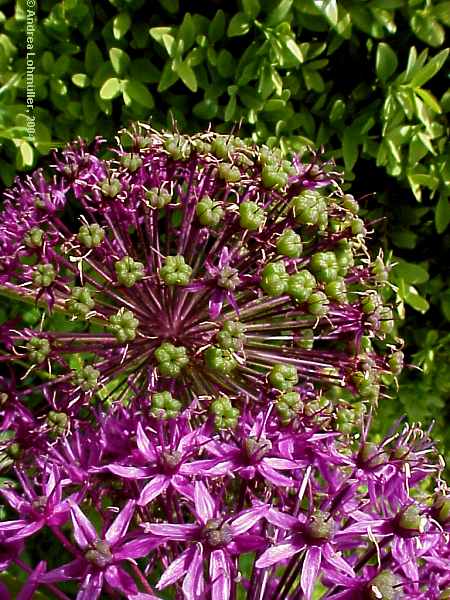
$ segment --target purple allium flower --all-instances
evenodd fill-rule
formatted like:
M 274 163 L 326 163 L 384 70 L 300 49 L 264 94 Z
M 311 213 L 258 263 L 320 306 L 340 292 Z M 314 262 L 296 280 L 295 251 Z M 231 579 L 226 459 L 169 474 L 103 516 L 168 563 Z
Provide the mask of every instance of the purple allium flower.
M 130 499 L 101 538 L 92 524 L 76 504 L 72 503 L 71 512 L 75 540 L 82 552 L 81 556 L 68 564 L 48 572 L 41 579 L 45 582 L 55 582 L 78 578 L 82 579 L 80 591 L 77 596 L 77 600 L 96 600 L 100 595 L 104 585 L 121 592 L 127 597 L 137 600 L 138 590 L 135 583 L 128 573 L 120 566 L 123 561 L 136 559 L 147 554 L 155 544 L 148 536 L 140 536 L 129 541 L 126 534 L 135 509 L 135 502 Z
M 21 569 L 29 577 L 22 596 L 46 588 L 59 600 L 107 598 L 202 600 L 331 600 L 441 600 L 450 597 L 450 492 L 441 477 L 443 465 L 427 433 L 411 423 L 375 443 L 369 433 L 372 414 L 404 363 L 390 308 L 383 301 L 388 269 L 380 256 L 373 261 L 365 243 L 371 228 L 358 217 L 358 202 L 342 189 L 332 163 L 321 164 L 318 156 L 285 158 L 275 149 L 253 147 L 236 138 L 210 132 L 192 137 L 155 131 L 144 125 L 122 133 L 121 143 L 106 156 L 104 141 L 78 142 L 55 156 L 49 175 L 40 170 L 19 180 L 5 194 L 5 205 L 0 217 L 0 293 L 34 305 L 31 315 L 0 326 L 1 361 L 6 369 L 0 380 L 0 494 L 6 502 L 0 518 L 0 570 Z M 52 539 L 52 552 L 30 566 L 43 537 Z

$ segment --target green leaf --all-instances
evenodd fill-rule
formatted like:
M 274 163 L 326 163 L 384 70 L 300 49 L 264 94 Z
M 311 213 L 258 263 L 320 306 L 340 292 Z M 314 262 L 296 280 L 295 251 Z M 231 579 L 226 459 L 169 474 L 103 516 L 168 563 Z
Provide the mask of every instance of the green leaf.
M 33 164 L 33 158 L 34 154 L 32 146 L 24 140 L 20 140 L 18 144 L 19 153 L 17 157 L 18 159 L 18 168 L 27 167 L 31 167 Z
M 226 49 L 222 49 L 218 55 L 217 60 L 217 70 L 219 75 L 224 78 L 228 78 L 232 76 L 235 70 L 236 65 L 235 60 L 232 54 Z
M 197 82 L 196 76 L 193 70 L 185 60 L 175 66 L 175 70 L 183 82 L 192 92 L 196 92 L 198 87 Z
M 428 81 L 437 74 L 444 64 L 449 54 L 450 50 L 446 48 L 429 60 L 427 64 L 418 71 L 414 76 L 411 81 L 411 85 L 416 88 L 421 87 Z
M 122 83 L 120 79 L 114 77 L 106 80 L 102 86 L 99 93 L 101 100 L 110 100 L 120 95 L 122 91 Z
M 398 65 L 398 61 L 395 53 L 390 46 L 386 43 L 380 42 L 377 47 L 376 60 L 376 71 L 378 78 L 382 81 L 387 81 L 395 71 Z
M 127 33 L 131 26 L 131 18 L 127 11 L 116 16 L 113 21 L 113 35 L 116 40 L 120 40 Z
M 225 32 L 226 22 L 225 13 L 221 9 L 216 12 L 214 17 L 210 23 L 208 29 L 208 38 L 213 44 L 219 40 L 224 36 Z
M 322 13 L 333 27 L 337 25 L 338 21 L 338 6 L 336 0 L 313 0 L 314 4 L 318 10 Z
M 436 20 L 432 18 L 429 12 L 421 11 L 417 11 L 410 20 L 411 27 L 416 36 L 423 41 L 433 47 L 437 47 L 443 44 L 445 37 L 445 30 Z
M 172 62 L 170 61 L 165 64 L 162 72 L 160 81 L 159 82 L 157 90 L 160 92 L 167 90 L 169 88 L 178 80 L 179 76 L 172 67 Z
M 255 19 L 259 13 L 261 9 L 261 6 L 259 0 L 242 0 L 242 3 L 243 9 L 246 15 L 251 19 Z
M 450 221 L 450 203 L 448 197 L 442 194 L 440 197 L 435 209 L 435 222 L 436 230 L 438 234 L 442 234 L 446 229 Z
M 427 312 L 430 306 L 427 300 L 421 296 L 417 290 L 414 286 L 411 285 L 406 287 L 406 291 L 403 298 L 405 302 L 417 311 L 423 314 L 423 313 Z
M 406 260 L 399 259 L 397 264 L 393 267 L 392 271 L 395 276 L 402 279 L 406 282 L 410 284 L 419 284 L 424 283 L 429 280 L 429 276 L 428 271 L 424 268 L 416 264 L 405 261 Z
M 125 100 L 125 96 L 128 96 L 131 100 L 136 102 L 142 106 L 149 109 L 154 107 L 154 100 L 152 95 L 145 85 L 138 81 L 134 80 L 125 80 L 123 83 L 123 94 Z
M 72 81 L 76 86 L 81 88 L 85 88 L 89 86 L 90 80 L 87 74 L 83 73 L 76 73 L 72 75 Z
M 217 115 L 218 109 L 218 102 L 214 99 L 206 98 L 194 106 L 192 111 L 194 115 L 201 119 L 208 120 L 208 121 L 212 119 Z
M 293 38 L 287 38 L 285 41 L 285 46 L 298 62 L 301 63 L 304 61 L 304 57 L 302 52 L 300 48 Z
M 95 42 L 89 41 L 86 46 L 85 59 L 84 63 L 87 74 L 91 76 L 96 72 L 98 68 L 103 62 L 103 57 L 98 47 Z
M 130 58 L 126 52 L 119 48 L 109 48 L 109 55 L 111 63 L 116 74 L 120 76 L 124 75 L 130 63 Z
M 345 166 L 346 171 L 350 173 L 352 171 L 358 157 L 358 148 L 359 138 L 351 128 L 346 128 L 343 135 L 342 142 L 342 147 Z
M 230 98 L 225 110 L 224 116 L 224 120 L 227 122 L 231 121 L 235 118 L 234 117 L 236 110 L 237 105 L 236 96 L 232 95 Z
M 269 14 L 265 22 L 265 26 L 272 27 L 277 25 L 283 21 L 291 9 L 294 0 L 281 0 L 280 2 L 276 3 L 275 7 Z
M 443 23 L 448 26 L 450 26 L 450 1 L 445 1 L 435 5 L 432 9 L 433 13 L 436 18 Z
M 183 41 L 183 51 L 185 52 L 191 48 L 195 41 L 196 34 L 196 30 L 194 22 L 190 13 L 185 13 L 182 24 L 178 30 L 177 35 L 177 39 Z
M 416 88 L 415 91 L 422 99 L 427 105 L 430 108 L 438 114 L 442 113 L 441 107 L 439 103 L 433 94 L 427 90 L 420 88 Z
M 245 13 L 237 12 L 232 18 L 228 26 L 227 33 L 228 37 L 234 37 L 244 35 L 250 30 L 250 21 L 248 17 Z

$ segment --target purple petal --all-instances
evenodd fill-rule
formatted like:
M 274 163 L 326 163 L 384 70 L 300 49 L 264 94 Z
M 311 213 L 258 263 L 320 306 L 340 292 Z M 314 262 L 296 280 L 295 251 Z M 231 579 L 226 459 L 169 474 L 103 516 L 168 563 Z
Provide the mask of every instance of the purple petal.
M 20 513 L 21 512 L 21 508 L 24 503 L 23 499 L 18 493 L 13 490 L 5 489 L 0 489 L 0 492 L 4 497 L 13 509 Z
M 71 507 L 71 514 L 74 530 L 74 536 L 76 541 L 80 548 L 85 549 L 92 544 L 98 537 L 97 533 L 94 527 L 77 505 L 73 501 L 70 503 Z
M 137 503 L 140 506 L 144 506 L 151 502 L 155 498 L 161 494 L 168 486 L 170 482 L 170 477 L 160 474 L 157 475 L 146 484 L 141 493 Z
M 194 538 L 199 529 L 198 525 L 188 524 L 171 524 L 169 523 L 157 524 L 150 523 L 145 525 L 145 531 L 154 535 L 168 539 L 179 541 L 190 540 Z
M 270 566 L 294 555 L 301 551 L 302 547 L 295 544 L 289 543 L 285 543 L 274 546 L 266 550 L 256 562 L 255 565 L 258 568 L 264 568 Z
M 46 561 L 41 561 L 29 576 L 26 583 L 17 596 L 15 600 L 31 600 L 37 588 L 40 584 L 42 576 L 46 569 Z
M 215 550 L 211 553 L 209 570 L 212 587 L 211 588 L 211 600 L 230 600 L 231 580 L 230 566 L 226 556 L 223 550 Z
M 133 516 L 136 504 L 134 500 L 129 500 L 121 511 L 117 516 L 106 532 L 105 537 L 106 541 L 111 545 L 116 544 L 125 534 L 128 528 L 130 522 Z
M 152 550 L 160 544 L 161 544 L 161 540 L 156 540 L 146 535 L 145 536 L 141 536 L 131 541 L 124 543 L 114 550 L 114 556 L 115 560 L 123 560 L 140 558 L 147 555 Z
M 261 462 L 257 467 L 258 472 L 268 481 L 279 487 L 289 487 L 293 485 L 292 479 L 282 475 L 277 471 L 261 461 Z
M 103 467 L 108 470 L 112 473 L 120 477 L 131 479 L 141 479 L 150 477 L 153 474 L 151 469 L 147 467 L 139 467 L 129 466 L 117 464 L 112 463 Z
M 194 499 L 194 486 L 190 483 L 188 479 L 179 475 L 174 475 L 171 479 L 171 485 L 182 495 L 193 501 Z
M 174 583 L 184 575 L 190 567 L 194 553 L 194 548 L 188 548 L 177 558 L 172 562 L 163 574 L 156 587 L 160 590 Z
M 142 426 L 140 422 L 139 422 L 137 427 L 136 434 L 137 447 L 141 453 L 147 460 L 152 461 L 156 460 L 157 457 L 153 447 Z
M 134 594 L 138 592 L 138 589 L 133 579 L 129 574 L 119 567 L 115 565 L 109 565 L 105 572 L 105 579 L 110 586 L 121 591 L 128 598 L 130 594 Z
M 301 466 L 295 461 L 283 458 L 273 457 L 264 457 L 261 462 L 276 470 L 280 470 L 287 469 L 285 470 L 297 469 Z
M 312 595 L 321 563 L 321 548 L 312 545 L 306 552 L 300 579 L 300 584 L 305 596 L 305 600 L 311 600 Z
M 225 297 L 225 292 L 221 289 L 216 289 L 211 296 L 209 303 L 209 317 L 212 319 L 216 319 L 220 315 Z
M 100 571 L 95 573 L 89 572 L 86 576 L 82 583 L 81 587 L 76 597 L 76 600 L 97 600 L 101 593 L 103 585 L 103 573 L 104 572 Z
M 191 563 L 184 579 L 182 588 L 184 596 L 186 600 L 203 600 L 204 597 L 205 585 L 203 570 L 203 549 L 201 544 L 197 544 L 195 550 Z
M 246 532 L 250 529 L 262 518 L 266 515 L 269 509 L 266 505 L 260 506 L 243 511 L 239 515 L 239 516 L 232 520 L 230 524 L 231 524 L 233 535 L 239 535 Z
M 41 576 L 41 581 L 43 582 L 52 583 L 74 579 L 80 578 L 86 570 L 86 560 L 77 559 L 71 562 L 54 569 Z
M 21 540 L 32 535 L 44 527 L 45 523 L 44 519 L 41 519 L 33 523 L 28 524 L 24 526 L 12 536 L 8 537 L 8 542 L 12 542 Z
M 326 561 L 338 570 L 342 571 L 351 577 L 355 577 L 354 570 L 340 554 L 334 551 L 330 544 L 326 543 L 323 547 L 323 556 Z
M 194 492 L 194 497 L 195 509 L 198 516 L 202 521 L 204 525 L 208 520 L 213 518 L 216 511 L 216 507 L 213 499 L 203 482 L 196 480 Z
M 234 541 L 227 545 L 227 549 L 231 555 L 238 555 L 243 554 L 249 552 L 253 552 L 257 550 L 261 550 L 267 547 L 267 541 L 265 537 L 258 535 L 250 534 L 246 533 L 235 538 Z
M 274 525 L 283 529 L 289 530 L 294 528 L 299 525 L 299 519 L 288 514 L 282 512 L 272 508 L 267 511 L 266 518 L 267 520 Z

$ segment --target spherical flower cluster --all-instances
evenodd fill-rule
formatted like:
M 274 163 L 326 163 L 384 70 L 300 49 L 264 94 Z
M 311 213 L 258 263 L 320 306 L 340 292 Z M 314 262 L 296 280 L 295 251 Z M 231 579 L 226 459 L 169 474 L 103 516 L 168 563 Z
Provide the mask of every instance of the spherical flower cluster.
M 365 242 L 371 228 L 359 217 L 356 199 L 342 191 L 332 164 L 284 158 L 276 149 L 253 147 L 234 137 L 207 133 L 191 137 L 155 131 L 143 124 L 121 134 L 116 147 L 108 149 L 99 138 L 90 147 L 80 141 L 55 156 L 50 178 L 40 171 L 17 182 L 7 193 L 0 221 L 0 292 L 23 304 L 22 316 L 2 325 L 0 465 L 4 476 L 0 492 L 6 504 L 0 531 L 5 570 L 14 565 L 29 575 L 20 597 L 29 599 L 38 587 L 61 599 L 94 600 L 101 597 L 141 599 L 282 600 L 295 597 L 357 600 L 406 598 L 443 599 L 450 589 L 448 543 L 450 500 L 440 473 L 443 468 L 426 434 L 414 426 L 397 431 L 377 445 L 367 438 L 372 411 L 402 368 L 403 356 L 395 337 L 392 310 L 382 299 L 388 273 L 381 256 L 372 261 Z M 50 535 L 57 551 L 29 566 L 30 548 L 38 547 L 43 535 Z

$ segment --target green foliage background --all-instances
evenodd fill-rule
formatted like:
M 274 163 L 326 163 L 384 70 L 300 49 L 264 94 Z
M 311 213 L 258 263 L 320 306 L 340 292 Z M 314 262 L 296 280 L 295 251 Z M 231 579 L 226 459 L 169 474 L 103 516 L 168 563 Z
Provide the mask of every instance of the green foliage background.
M 27 137 L 25 125 L 26 67 L 26 1 L 0 1 L 0 178 L 8 186 L 17 172 L 31 169 L 49 149 L 80 136 L 90 138 L 98 134 L 108 137 L 132 120 L 151 120 L 155 126 L 171 126 L 174 120 L 184 133 L 211 126 L 222 133 L 239 127 L 240 133 L 256 142 L 279 144 L 286 151 L 323 146 L 344 170 L 346 184 L 362 201 L 367 217 L 381 219 L 376 229 L 382 248 L 396 265 L 392 271 L 392 301 L 397 306 L 399 332 L 406 338 L 407 367 L 397 396 L 383 400 L 376 420 L 379 432 L 387 428 L 394 418 L 404 415 L 427 425 L 436 418 L 435 435 L 448 456 L 450 403 L 449 347 L 450 295 L 448 279 L 450 159 L 447 141 L 449 109 L 447 27 L 450 23 L 450 2 L 429 0 L 222 0 L 181 2 L 177 0 L 38 1 L 34 37 L 37 132 L 34 140 Z

